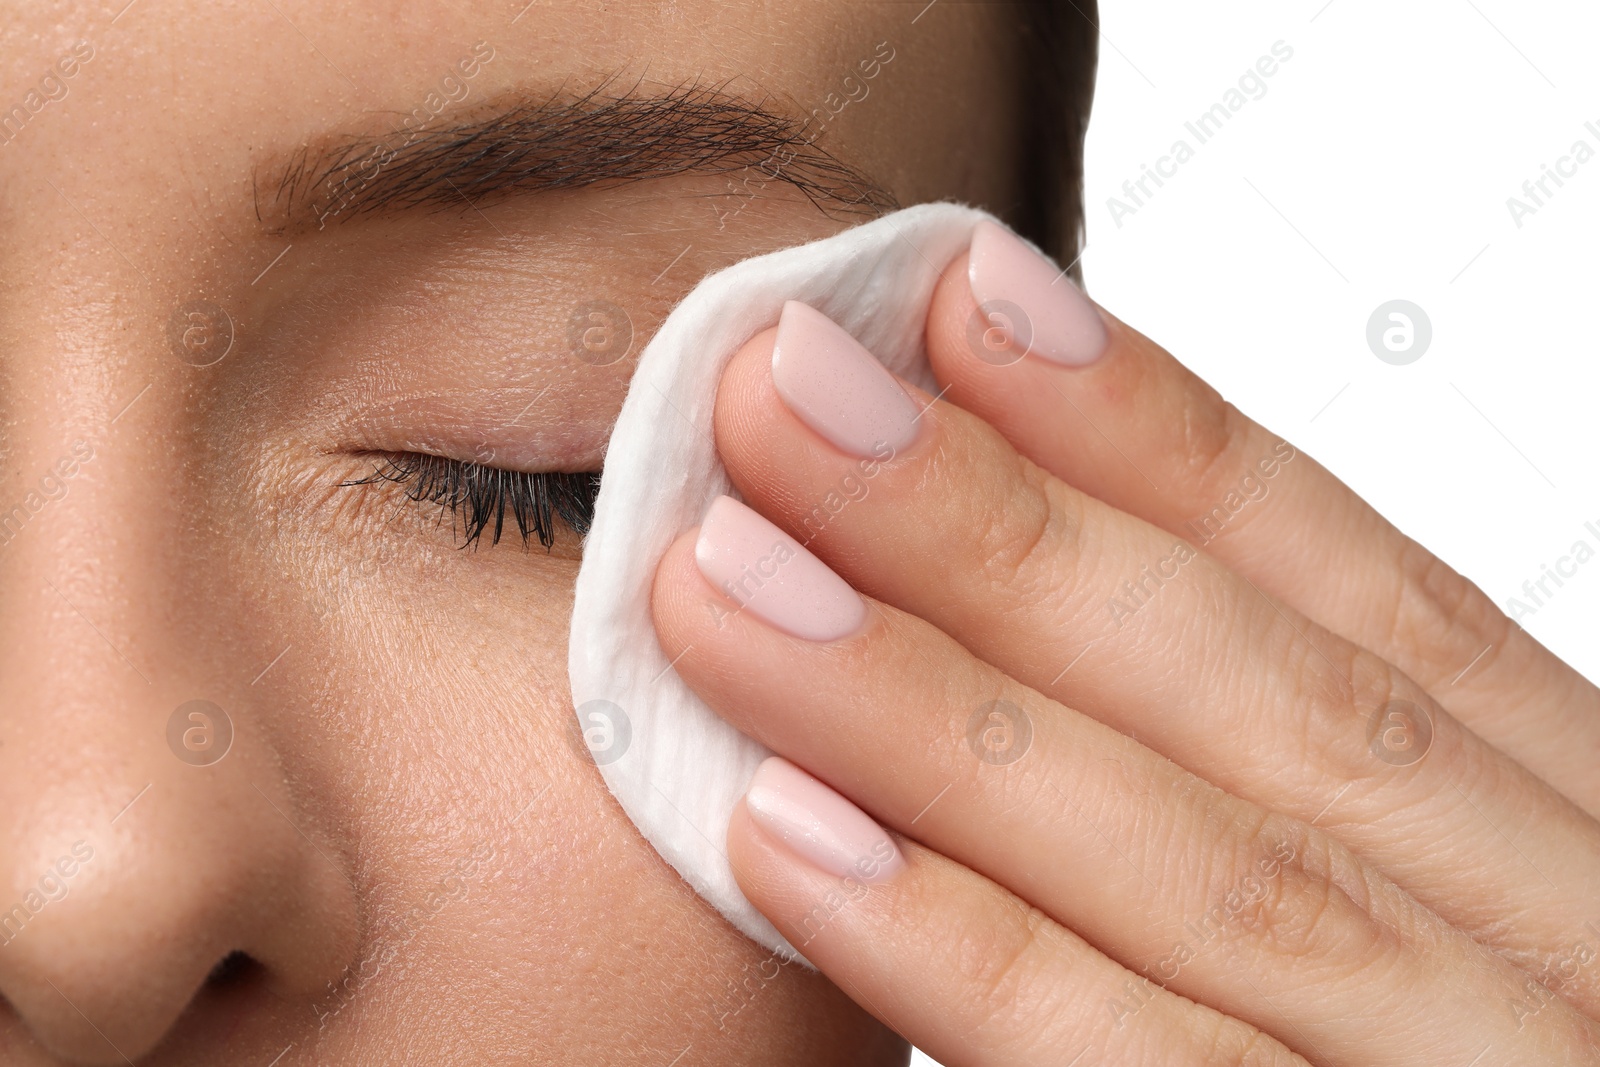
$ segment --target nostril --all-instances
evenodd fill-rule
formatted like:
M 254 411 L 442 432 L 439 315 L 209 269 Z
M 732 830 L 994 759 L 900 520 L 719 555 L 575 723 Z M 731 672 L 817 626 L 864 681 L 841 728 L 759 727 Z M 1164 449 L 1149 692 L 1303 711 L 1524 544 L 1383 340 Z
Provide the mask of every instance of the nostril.
M 215 965 L 207 977 L 206 985 L 214 989 L 223 990 L 244 984 L 260 970 L 260 965 L 245 952 L 236 950 L 229 953 Z

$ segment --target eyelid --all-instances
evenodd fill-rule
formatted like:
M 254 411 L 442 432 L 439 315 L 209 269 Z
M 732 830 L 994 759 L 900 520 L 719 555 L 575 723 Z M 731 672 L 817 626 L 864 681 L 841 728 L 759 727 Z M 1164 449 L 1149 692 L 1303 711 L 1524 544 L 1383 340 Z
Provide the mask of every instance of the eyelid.
M 338 452 L 434 454 L 515 471 L 561 471 L 579 473 L 600 468 L 616 412 L 597 410 L 591 416 L 586 409 L 594 406 L 557 382 L 554 387 L 508 390 L 486 390 L 465 385 L 386 396 L 378 402 L 343 397 L 331 433 Z

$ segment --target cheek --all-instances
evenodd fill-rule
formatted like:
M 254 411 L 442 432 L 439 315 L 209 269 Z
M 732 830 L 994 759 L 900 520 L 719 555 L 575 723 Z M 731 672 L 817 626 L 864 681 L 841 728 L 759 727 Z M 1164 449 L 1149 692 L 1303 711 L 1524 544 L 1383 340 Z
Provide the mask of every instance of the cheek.
M 321 734 L 306 720 L 302 758 L 320 762 L 356 839 L 382 876 L 373 895 L 408 903 L 373 928 L 355 986 L 328 1003 L 331 1049 L 355 1039 L 354 1024 L 382 1005 L 401 1009 L 420 1027 L 430 1018 L 444 1034 L 460 1028 L 461 1006 L 470 1002 L 476 1039 L 541 1050 L 571 1060 L 629 1063 L 641 1044 L 675 1053 L 692 1043 L 707 1063 L 745 1063 L 757 1048 L 762 1062 L 836 1062 L 844 1047 L 897 1054 L 897 1041 L 812 971 L 769 964 L 770 953 L 739 934 L 698 897 L 640 836 L 613 799 L 577 737 L 566 681 L 567 627 L 576 562 L 513 550 L 473 558 L 449 548 L 386 564 L 373 579 L 355 583 L 344 609 L 331 618 L 307 612 L 326 636 L 328 655 L 319 669 L 283 676 L 310 691 L 326 678 Z M 822 1048 L 795 1041 L 803 1018 Z

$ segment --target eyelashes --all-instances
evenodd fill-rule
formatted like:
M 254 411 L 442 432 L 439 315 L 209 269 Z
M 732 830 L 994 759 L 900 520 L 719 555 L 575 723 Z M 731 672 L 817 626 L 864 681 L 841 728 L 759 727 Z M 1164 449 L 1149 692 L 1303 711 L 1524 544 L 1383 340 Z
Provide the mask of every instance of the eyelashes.
M 402 453 L 387 457 L 369 476 L 340 483 L 342 487 L 394 483 L 410 500 L 435 504 L 450 512 L 463 537 L 462 547 L 476 546 L 487 533 L 491 545 L 498 543 L 507 529 L 508 516 L 526 548 L 535 537 L 547 551 L 554 543 L 558 520 L 582 537 L 590 528 L 601 477 L 598 472 L 519 472 L 430 454 Z

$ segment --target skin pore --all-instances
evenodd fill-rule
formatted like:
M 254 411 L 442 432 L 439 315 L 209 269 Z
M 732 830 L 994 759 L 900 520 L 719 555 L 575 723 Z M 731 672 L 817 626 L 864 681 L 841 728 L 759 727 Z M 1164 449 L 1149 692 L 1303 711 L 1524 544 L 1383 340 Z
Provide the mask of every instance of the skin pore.
M 888 1063 L 904 1059 L 904 1045 L 819 976 L 776 965 L 695 896 L 629 825 L 573 738 L 565 639 L 579 540 L 561 528 L 548 553 L 515 533 L 461 550 L 459 519 L 388 484 L 353 486 L 393 453 L 423 453 L 521 471 L 595 471 L 642 343 L 698 278 L 735 260 L 838 231 L 876 204 L 959 198 L 1008 215 L 1017 211 L 1023 124 L 1015 11 L 1008 5 L 816 1 L 802 5 L 651 0 L 321 6 L 281 0 L 225 5 L 139 0 L 127 7 L 14 5 L 0 29 L 0 106 L 23 115 L 0 131 L 0 585 L 0 910 L 0 1062 L 47 1063 Z M 676 132 L 690 150 L 629 181 L 593 181 L 556 163 L 607 158 L 600 126 L 548 149 L 519 186 L 493 188 L 493 155 L 430 171 L 418 158 L 548 101 L 638 101 L 623 121 L 679 112 L 689 99 L 738 102 Z M 221 760 L 186 763 L 168 725 L 194 699 L 220 708 L 233 735 Z M 592 308 L 631 340 L 620 360 L 580 355 Z M 760 165 L 811 117 L 796 171 L 764 182 Z M 732 113 L 742 153 L 705 132 Z

